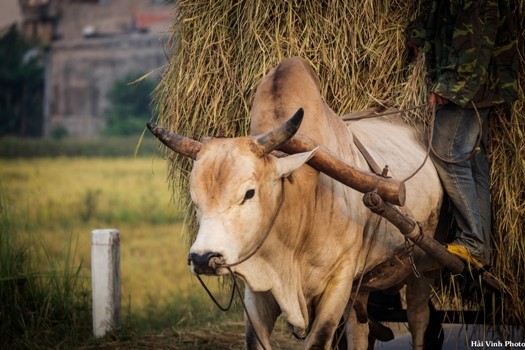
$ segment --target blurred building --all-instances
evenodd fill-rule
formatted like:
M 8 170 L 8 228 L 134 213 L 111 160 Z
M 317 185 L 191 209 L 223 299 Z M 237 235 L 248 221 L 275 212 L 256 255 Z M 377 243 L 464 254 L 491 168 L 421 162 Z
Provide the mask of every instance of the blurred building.
M 11 20 L 19 23 L 19 27 L 26 37 L 37 39 L 44 48 L 45 79 L 44 106 L 44 135 L 50 135 L 56 128 L 65 129 L 70 136 L 91 136 L 99 134 L 105 124 L 105 112 L 108 107 L 107 94 L 115 81 L 131 72 L 136 73 L 137 78 L 141 75 L 155 70 L 157 77 L 168 60 L 164 47 L 169 27 L 172 21 L 174 3 L 161 0 L 18 0 L 18 10 L 9 10 L 20 17 Z M 1 0 L 0 12 L 9 4 L 12 8 L 12 0 Z
M 57 27 L 59 23 L 60 9 L 60 1 L 46 0 L 19 0 L 20 7 L 22 14 L 21 31 L 26 38 L 38 40 L 43 45 L 49 45 L 56 37 Z
M 55 128 L 65 128 L 70 135 L 91 136 L 98 134 L 105 125 L 105 112 L 108 107 L 107 95 L 113 83 L 118 79 L 132 71 L 138 76 L 156 69 L 159 74 L 161 69 L 167 62 L 167 55 L 162 46 L 172 20 L 172 6 L 164 5 L 162 1 L 142 0 L 62 0 L 61 13 L 56 36 L 60 39 L 53 42 L 48 57 L 46 87 L 45 126 L 44 134 L 49 135 Z
M 9 29 L 13 24 L 20 26 L 22 22 L 22 15 L 19 0 L 2 0 L 0 3 L 0 36 L 3 36 Z

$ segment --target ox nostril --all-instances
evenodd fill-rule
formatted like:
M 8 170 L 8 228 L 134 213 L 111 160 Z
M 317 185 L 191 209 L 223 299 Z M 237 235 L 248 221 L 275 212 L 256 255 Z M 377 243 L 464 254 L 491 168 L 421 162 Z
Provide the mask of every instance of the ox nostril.
M 211 252 L 206 252 L 208 253 L 201 254 L 195 253 L 191 253 L 189 256 L 189 261 L 191 261 L 196 265 L 200 265 L 200 266 L 204 265 L 208 265 L 210 259 L 218 257 L 221 257 L 221 255 L 217 253 Z
M 223 261 L 222 255 L 218 253 L 212 252 L 207 252 L 203 254 L 194 253 L 190 253 L 188 257 L 188 262 L 189 264 L 193 263 L 193 268 L 196 274 L 215 274 L 215 270 Z
M 225 262 L 222 256 L 218 254 L 214 256 L 213 256 L 208 260 L 208 264 L 211 268 L 215 270 L 216 269 L 225 263 Z

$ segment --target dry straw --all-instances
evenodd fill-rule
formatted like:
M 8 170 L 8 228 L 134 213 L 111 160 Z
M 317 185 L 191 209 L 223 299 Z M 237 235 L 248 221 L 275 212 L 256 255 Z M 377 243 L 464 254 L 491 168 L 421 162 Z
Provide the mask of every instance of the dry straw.
M 156 91 L 156 99 L 160 124 L 179 133 L 198 139 L 204 136 L 239 136 L 248 134 L 249 111 L 253 95 L 259 81 L 271 68 L 289 56 L 300 56 L 309 60 L 320 77 L 323 95 L 330 106 L 341 115 L 379 105 L 405 108 L 425 103 L 427 94 L 424 79 L 424 63 L 421 56 L 409 64 L 405 47 L 404 28 L 421 10 L 417 0 L 379 1 L 375 0 L 327 1 L 229 1 L 179 0 L 177 4 L 176 19 L 171 29 L 171 45 L 174 53 Z M 520 74 L 520 100 L 511 106 L 497 108 L 491 117 L 490 146 L 494 224 L 493 236 L 495 252 L 493 262 L 496 272 L 511 293 L 504 311 L 522 322 L 525 318 L 525 156 L 523 139 L 525 132 L 525 107 L 524 103 L 525 77 L 522 68 Z M 188 211 L 189 238 L 193 237 L 195 224 L 188 194 L 188 174 L 191 168 L 189 160 L 168 153 L 170 157 L 170 181 L 176 197 Z M 519 38 L 525 37 L 525 5 L 520 1 L 515 11 Z M 427 121 L 427 114 L 417 110 L 407 115 L 410 122 Z M 520 65 L 525 68 L 525 50 L 523 40 L 519 39 Z

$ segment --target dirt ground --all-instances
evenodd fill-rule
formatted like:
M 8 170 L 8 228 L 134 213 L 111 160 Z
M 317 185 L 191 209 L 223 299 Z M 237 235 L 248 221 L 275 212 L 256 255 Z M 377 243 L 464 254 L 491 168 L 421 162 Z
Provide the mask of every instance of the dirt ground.
M 81 350 L 89 350 L 93 349 L 102 350 L 134 349 L 185 350 L 240 350 L 245 348 L 244 337 L 244 323 L 226 323 L 219 326 L 211 325 L 205 329 L 179 331 L 175 330 L 167 330 L 157 333 L 134 335 L 130 335 L 128 339 L 107 339 L 96 344 L 87 345 L 79 348 Z M 274 350 L 297 350 L 303 348 L 304 344 L 300 341 L 295 339 L 284 329 L 276 329 L 272 335 L 272 346 Z
M 211 325 L 205 329 L 194 330 L 181 332 L 173 330 L 166 330 L 162 332 L 135 336 L 131 335 L 129 339 L 114 339 L 78 348 L 82 350 L 89 350 L 144 349 L 189 350 L 239 350 L 244 349 L 244 325 L 240 323 L 226 323 L 219 326 Z M 521 346 L 516 347 L 510 346 L 510 348 L 525 348 L 524 334 L 522 329 L 516 328 L 511 330 L 507 336 L 501 336 L 481 326 L 469 326 L 457 325 L 444 325 L 444 350 L 462 350 L 484 348 L 478 344 L 485 344 L 488 349 L 498 349 L 507 342 L 517 343 Z M 390 325 L 397 338 L 387 343 L 376 342 L 375 349 L 403 350 L 411 348 L 411 338 L 403 324 Z M 304 348 L 304 343 L 293 338 L 286 329 L 277 328 L 272 335 L 272 346 L 274 350 L 298 350 Z

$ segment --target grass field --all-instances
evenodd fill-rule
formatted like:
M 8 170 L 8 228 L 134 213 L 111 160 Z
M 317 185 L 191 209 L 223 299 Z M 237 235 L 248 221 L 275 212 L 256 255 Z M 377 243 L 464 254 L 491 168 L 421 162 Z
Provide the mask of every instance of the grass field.
M 31 273 L 46 276 L 50 283 L 42 285 L 43 292 L 57 285 L 58 299 L 65 298 L 81 299 L 81 306 L 89 309 L 81 316 L 75 315 L 78 304 L 68 308 L 55 307 L 58 313 L 68 312 L 74 314 L 59 323 L 52 314 L 50 322 L 35 323 L 33 329 L 21 331 L 23 339 L 8 343 L 8 348 L 151 349 L 244 349 L 244 325 L 241 307 L 238 301 L 231 312 L 223 313 L 218 310 L 189 271 L 186 261 L 188 251 L 182 219 L 172 200 L 166 177 L 166 161 L 157 157 L 129 158 L 74 158 L 0 159 L 0 204 L 0 213 L 9 214 L 8 221 L 18 223 L 17 237 L 19 243 L 28 244 L 32 260 Z M 118 228 L 121 234 L 122 317 L 123 329 L 102 339 L 94 339 L 91 335 L 90 300 L 91 296 L 90 253 L 90 232 L 97 228 Z M 272 335 L 274 349 L 298 349 L 305 345 L 292 337 L 284 319 L 280 318 Z M 219 288 L 217 278 L 207 278 L 206 282 L 225 304 L 229 288 Z M 11 224 L 2 226 L 0 221 L 0 241 L 3 227 L 9 232 Z M 63 295 L 70 289 L 79 296 Z M 68 274 L 72 283 L 63 283 Z M 68 300 L 58 300 L 62 304 L 70 305 Z M 72 328 L 68 334 L 61 327 Z M 41 313 L 43 318 L 53 313 Z M 77 276 L 81 285 L 74 283 Z M 0 338 L 0 349 L 5 345 Z M 44 296 L 44 305 L 50 297 Z M 75 323 L 74 329 L 67 322 Z
M 122 254 L 123 296 L 131 298 L 132 306 L 140 308 L 146 303 L 149 294 L 154 290 L 156 299 L 187 288 L 189 281 L 187 270 L 184 266 L 185 252 L 182 236 L 182 224 L 177 210 L 170 202 L 170 195 L 165 182 L 165 162 L 160 159 L 100 159 L 60 158 L 56 159 L 44 159 L 0 161 L 0 175 L 2 191 L 14 208 L 15 214 L 24 220 L 28 239 L 40 241 L 51 257 L 59 257 L 66 253 L 68 245 L 73 244 L 77 263 L 83 261 L 86 275 L 89 274 L 90 258 L 90 233 L 92 229 L 109 227 L 120 229 L 122 237 Z M 149 284 L 144 278 L 148 276 Z
M 80 266 L 79 275 L 90 295 L 90 232 L 96 228 L 118 228 L 121 233 L 122 311 L 124 325 L 135 332 L 151 330 L 168 329 L 173 332 L 223 321 L 236 322 L 243 318 L 239 309 L 229 314 L 221 314 L 210 301 L 196 279 L 190 273 L 186 263 L 187 248 L 183 232 L 183 224 L 176 207 L 172 204 L 170 191 L 166 182 L 166 163 L 162 158 L 45 158 L 9 160 L 0 159 L 0 193 L 9 208 L 10 215 L 20 223 L 19 241 L 30 244 L 32 259 L 38 261 L 38 273 L 44 274 L 51 270 L 76 268 Z M 214 291 L 219 291 L 217 280 L 211 279 L 207 281 Z
M 244 345 L 244 327 L 240 305 L 237 303 L 231 312 L 223 313 L 218 310 L 189 271 L 186 261 L 188 251 L 182 219 L 172 201 L 166 178 L 166 162 L 158 157 L 143 158 L 68 158 L 0 159 L 0 214 L 8 213 L 12 222 L 18 223 L 17 239 L 31 247 L 28 251 L 33 261 L 30 273 L 49 277 L 50 283 L 43 286 L 43 292 L 57 284 L 60 291 L 58 298 L 69 289 L 81 294 L 72 297 L 81 300 L 90 309 L 91 288 L 90 259 L 91 247 L 90 242 L 91 230 L 98 228 L 118 228 L 121 233 L 121 261 L 123 330 L 97 341 L 91 337 L 91 323 L 90 314 L 78 320 L 74 314 L 71 318 L 82 334 L 70 334 L 66 340 L 61 337 L 62 327 L 53 319 L 41 329 L 23 333 L 26 338 L 15 343 L 17 348 L 141 349 L 151 348 L 174 349 L 242 349 Z M 275 349 L 297 349 L 304 345 L 291 337 L 282 317 L 277 324 L 273 336 Z M 225 304 L 229 290 L 218 288 L 217 278 L 208 278 L 207 283 Z M 3 225 L 0 215 L 0 242 L 6 235 L 1 231 L 12 224 Z M 57 333 L 44 342 L 38 340 L 42 334 Z M 395 325 L 397 334 L 407 332 L 403 325 Z M 56 311 L 75 313 L 76 306 Z M 36 323 L 34 327 L 39 328 L 44 322 Z M 74 283 L 77 275 L 81 285 Z M 71 278 L 68 284 L 62 276 Z M 3 344 L 0 332 L 0 349 Z

